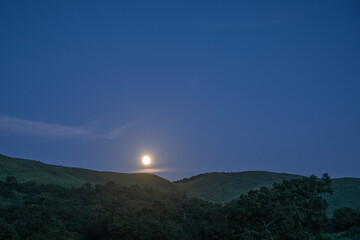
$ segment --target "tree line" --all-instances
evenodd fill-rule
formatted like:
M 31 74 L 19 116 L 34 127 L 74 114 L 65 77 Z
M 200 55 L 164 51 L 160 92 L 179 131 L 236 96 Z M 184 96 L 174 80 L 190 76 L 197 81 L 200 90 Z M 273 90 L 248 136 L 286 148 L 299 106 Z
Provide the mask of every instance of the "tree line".
M 95 185 L 85 184 L 78 188 L 68 188 L 53 184 L 41 185 L 34 182 L 19 183 L 15 177 L 8 177 L 0 183 L 0 239 L 13 240 L 46 240 L 50 239 L 59 240 L 83 240 L 102 239 L 106 240 L 125 239 L 137 239 L 141 240 L 154 239 L 242 239 L 246 240 L 267 239 L 322 239 L 326 240 L 339 239 L 360 239 L 360 212 L 354 209 L 346 208 L 338 209 L 330 219 L 326 214 L 327 201 L 323 198 L 324 194 L 331 194 L 331 179 L 325 174 L 320 178 L 313 176 L 289 180 L 274 184 L 271 188 L 263 187 L 257 190 L 253 190 L 226 204 L 218 204 L 187 196 L 185 192 L 177 190 L 166 192 L 161 192 L 148 187 L 131 186 L 127 187 L 111 182 L 101 185 Z

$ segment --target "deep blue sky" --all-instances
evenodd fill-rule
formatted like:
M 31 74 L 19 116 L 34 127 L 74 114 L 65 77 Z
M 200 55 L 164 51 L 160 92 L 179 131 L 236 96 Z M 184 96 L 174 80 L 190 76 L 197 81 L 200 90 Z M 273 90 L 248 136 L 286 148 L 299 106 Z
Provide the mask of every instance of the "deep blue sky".
M 159 170 L 156 174 L 172 180 L 203 172 L 261 170 L 306 174 L 327 172 L 334 177 L 360 175 L 360 1 L 289 1 L 0 1 L 0 153 L 16 157 L 30 158 L 53 164 L 123 172 L 139 171 L 139 158 L 144 153 L 150 154 L 155 162 L 152 168 Z

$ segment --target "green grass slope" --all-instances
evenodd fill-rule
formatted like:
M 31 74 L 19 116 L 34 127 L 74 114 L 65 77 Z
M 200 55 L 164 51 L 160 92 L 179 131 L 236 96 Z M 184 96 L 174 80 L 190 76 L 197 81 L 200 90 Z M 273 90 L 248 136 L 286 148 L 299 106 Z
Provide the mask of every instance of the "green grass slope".
M 334 212 L 336 208 L 337 209 L 343 207 L 349 207 L 353 208 L 360 209 L 360 179 L 358 178 L 335 178 L 337 179 L 333 179 L 332 184 L 333 194 L 331 195 L 326 196 L 326 200 L 327 200 L 329 204 L 328 213 Z
M 247 171 L 249 172 L 219 173 L 215 173 L 203 174 L 186 179 L 178 183 L 189 195 L 213 202 L 224 203 L 236 199 L 241 195 L 253 189 L 257 189 L 263 186 L 271 187 L 273 183 L 300 177 L 303 176 L 290 174 L 259 171 Z M 328 213 L 330 216 L 337 209 L 343 207 L 348 207 L 360 209 L 360 178 L 336 178 L 332 180 L 333 195 L 326 195 L 325 197 L 329 204 Z
M 215 172 L 193 177 L 192 180 L 187 180 L 183 183 L 178 183 L 189 195 L 214 202 L 223 203 L 238 198 L 240 195 L 245 193 L 252 189 L 256 189 L 264 186 L 271 187 L 272 184 L 287 179 L 298 178 L 302 176 L 298 175 L 295 175 L 283 173 L 277 173 L 261 171 L 250 171 L 246 172 L 219 173 Z
M 106 172 L 95 171 L 79 168 L 65 167 L 46 164 L 39 161 L 15 158 L 8 157 L 0 154 L 0 179 L 4 179 L 8 176 L 15 176 L 19 182 L 33 181 L 44 184 L 51 183 L 58 184 L 70 187 L 76 187 L 86 183 L 96 184 L 99 183 L 104 183 L 111 181 L 127 186 L 133 185 L 150 186 L 159 190 L 168 190 L 176 188 L 178 187 L 167 180 L 153 174 L 141 173 L 128 174 L 124 173 Z
M 291 174 L 257 171 L 222 173 L 211 173 L 203 174 L 173 183 L 156 175 L 144 173 L 130 174 L 122 173 L 94 171 L 80 168 L 65 167 L 46 164 L 39 161 L 30 160 L 8 157 L 0 154 L 0 179 L 4 179 L 8 176 L 15 176 L 19 182 L 33 181 L 44 184 L 48 183 L 52 183 L 70 187 L 76 187 L 85 183 L 98 184 L 104 183 L 111 181 L 126 186 L 135 185 L 152 187 L 156 189 L 165 191 L 183 189 L 188 195 L 213 202 L 224 203 L 237 198 L 241 195 L 253 189 L 257 189 L 263 186 L 271 187 L 273 183 L 300 177 L 303 176 Z M 333 195 L 326 196 L 329 206 L 328 214 L 332 214 L 335 209 L 342 207 L 350 207 L 360 209 L 360 178 L 338 178 L 332 180 Z

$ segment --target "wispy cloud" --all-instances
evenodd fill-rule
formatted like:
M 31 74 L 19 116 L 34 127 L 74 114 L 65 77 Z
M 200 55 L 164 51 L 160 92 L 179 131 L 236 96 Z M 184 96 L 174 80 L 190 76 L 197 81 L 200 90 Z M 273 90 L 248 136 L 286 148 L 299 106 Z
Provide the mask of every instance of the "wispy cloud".
M 97 128 L 89 128 L 56 124 L 44 122 L 27 120 L 11 117 L 0 117 L 0 131 L 4 132 L 37 136 L 57 138 L 87 138 L 114 139 L 120 137 L 125 131 L 134 126 L 146 120 L 136 120 L 125 124 L 117 128 L 110 130 L 108 133 L 102 134 L 97 133 Z
M 3 131 L 17 133 L 22 133 L 32 135 L 44 136 L 63 137 L 74 137 L 85 136 L 89 135 L 94 131 L 91 129 L 86 129 L 78 127 L 54 124 L 43 122 L 26 120 L 10 117 L 0 117 L 0 130 Z
M 173 170 L 174 169 L 166 168 L 151 168 L 147 169 L 141 169 L 133 171 L 132 173 L 152 173 L 167 172 L 172 172 Z
M 142 120 L 136 120 L 125 124 L 118 128 L 116 128 L 112 130 L 108 133 L 104 135 L 94 135 L 95 139 L 96 138 L 114 139 L 122 135 L 125 131 L 134 126 L 137 125 L 142 122 L 147 121 L 144 119 L 140 119 Z

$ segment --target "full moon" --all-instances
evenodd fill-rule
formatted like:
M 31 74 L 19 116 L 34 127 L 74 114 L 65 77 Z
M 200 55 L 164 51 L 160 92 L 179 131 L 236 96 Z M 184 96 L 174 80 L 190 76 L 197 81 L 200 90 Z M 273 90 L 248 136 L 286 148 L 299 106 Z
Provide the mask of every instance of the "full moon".
M 142 161 L 143 164 L 145 165 L 149 165 L 151 162 L 151 158 L 148 156 L 143 156 Z

